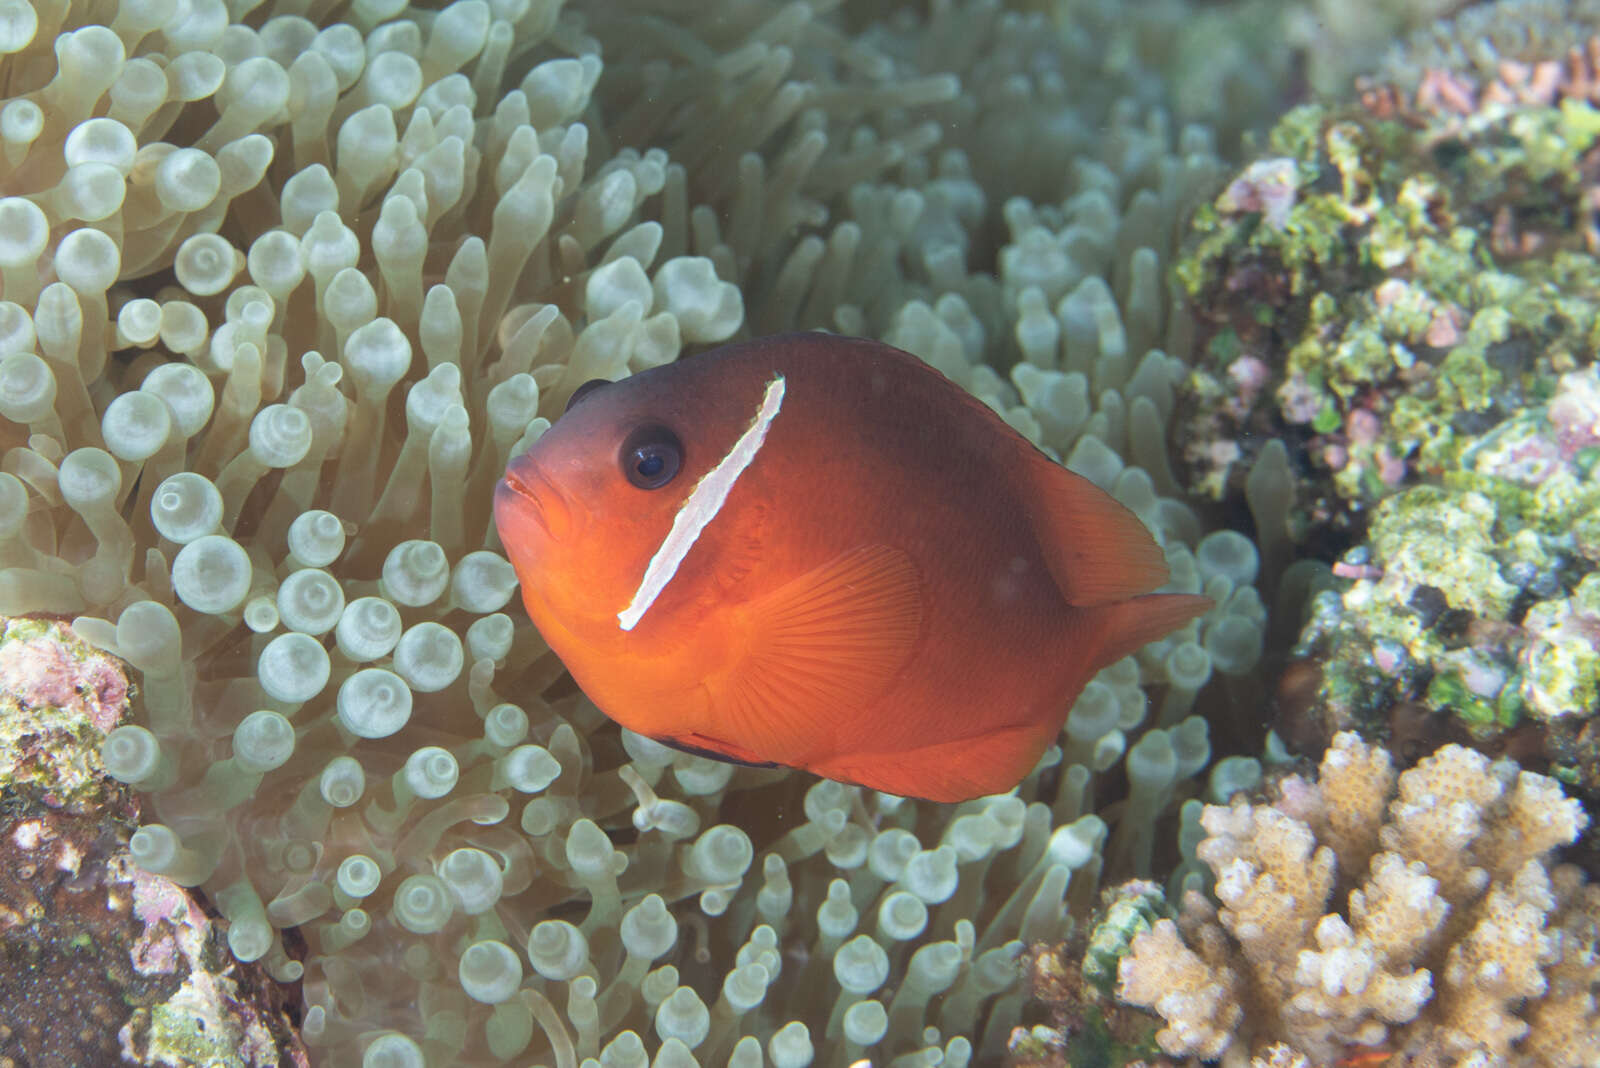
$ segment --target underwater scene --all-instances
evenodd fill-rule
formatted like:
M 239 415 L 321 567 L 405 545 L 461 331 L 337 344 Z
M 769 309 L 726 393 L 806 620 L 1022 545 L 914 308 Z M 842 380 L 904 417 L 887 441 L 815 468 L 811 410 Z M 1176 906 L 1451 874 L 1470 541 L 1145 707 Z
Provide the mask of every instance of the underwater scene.
M 0 0 L 0 1068 L 479 1068 L 1175 1068 L 1600 1068 L 1600 0 Z

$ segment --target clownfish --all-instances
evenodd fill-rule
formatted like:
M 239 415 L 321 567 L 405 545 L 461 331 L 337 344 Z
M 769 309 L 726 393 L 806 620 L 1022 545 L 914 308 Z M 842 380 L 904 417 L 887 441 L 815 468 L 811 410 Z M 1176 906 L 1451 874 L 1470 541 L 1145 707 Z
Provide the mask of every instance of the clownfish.
M 587 383 L 574 393 L 565 413 L 523 454 L 513 458 L 495 492 L 495 521 L 531 619 L 587 696 L 617 723 L 671 746 L 736 763 L 789 766 L 889 793 L 938 801 L 957 801 L 1012 789 L 1035 767 L 1083 686 L 1097 671 L 1212 607 L 1206 597 L 1150 593 L 1169 579 L 1163 552 L 1139 519 L 1109 494 L 1045 456 L 979 400 L 915 357 L 874 341 L 815 333 L 772 337 L 729 345 L 617 381 Z

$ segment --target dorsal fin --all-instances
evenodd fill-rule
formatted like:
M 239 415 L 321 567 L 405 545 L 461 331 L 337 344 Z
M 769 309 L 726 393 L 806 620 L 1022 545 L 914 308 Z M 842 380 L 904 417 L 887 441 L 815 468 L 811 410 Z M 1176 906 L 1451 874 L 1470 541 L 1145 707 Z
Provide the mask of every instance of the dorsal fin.
M 1075 606 L 1085 607 L 1123 600 L 1150 592 L 1165 583 L 1169 576 L 1164 553 L 1138 516 L 1088 479 L 1073 473 L 1029 446 L 1030 461 L 1019 472 L 1019 491 L 1026 503 L 1045 562 L 1065 599 Z

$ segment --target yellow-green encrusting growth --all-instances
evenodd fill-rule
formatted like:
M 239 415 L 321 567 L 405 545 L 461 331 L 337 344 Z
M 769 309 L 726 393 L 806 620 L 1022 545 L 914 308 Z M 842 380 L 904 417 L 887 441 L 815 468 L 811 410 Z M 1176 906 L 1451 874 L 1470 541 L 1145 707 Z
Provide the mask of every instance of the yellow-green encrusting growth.
M 1342 587 L 1317 596 L 1298 651 L 1319 665 L 1319 718 L 1331 729 L 1383 720 L 1399 700 L 1445 712 L 1483 739 L 1533 718 L 1560 775 L 1593 790 L 1593 742 L 1584 735 L 1600 693 L 1590 576 L 1600 558 L 1600 493 L 1594 353 L 1600 342 L 1600 233 L 1594 228 L 1591 181 L 1600 123 L 1590 90 L 1595 58 L 1552 43 L 1600 29 L 1590 8 L 1544 33 L 1534 5 L 1499 4 L 1498 42 L 1526 61 L 1484 69 L 1483 17 L 1466 17 L 1413 44 L 1428 61 L 1402 88 L 1369 86 L 1360 105 L 1299 107 L 1276 124 L 1261 159 L 1242 170 L 1196 218 L 1194 243 L 1176 270 L 1203 313 L 1204 356 L 1183 387 L 1185 478 L 1194 489 L 1219 497 L 1237 495 L 1253 455 L 1276 438 L 1292 453 L 1296 482 L 1295 532 L 1337 561 Z M 1432 48 L 1459 36 L 1460 47 L 1441 57 Z
M 1281 121 L 1268 139 L 1271 156 L 1244 171 L 1197 218 L 1198 240 L 1177 271 L 1187 292 L 1209 312 L 1206 365 L 1188 389 L 1230 427 L 1309 438 L 1310 462 L 1328 471 L 1339 498 L 1366 505 L 1411 475 L 1434 476 L 1450 468 L 1483 428 L 1529 401 L 1542 400 L 1552 376 L 1586 362 L 1599 336 L 1592 293 L 1598 274 L 1582 228 L 1567 225 L 1587 194 L 1579 163 L 1595 142 L 1593 106 L 1570 99 L 1490 104 L 1474 115 L 1425 125 L 1375 117 L 1359 109 L 1299 108 Z M 1237 477 L 1216 447 L 1217 429 L 1196 425 L 1187 449 L 1199 485 L 1217 496 Z M 1261 361 L 1272 369 L 1270 381 L 1253 381 L 1252 367 Z M 1269 406 L 1271 424 L 1253 416 Z M 1338 500 L 1319 506 L 1337 512 Z
M 993 2 L 851 37 L 819 7 L 737 4 L 702 22 L 666 4 L 620 8 L 545 0 L 462 0 L 436 10 L 383 0 L 255 6 L 210 0 L 130 0 L 92 13 L 55 1 L 0 9 L 0 431 L 0 611 L 68 614 L 78 634 L 135 668 L 138 708 L 100 744 L 105 768 L 144 797 L 129 852 L 145 869 L 203 889 L 226 920 L 231 952 L 304 990 L 304 1041 L 336 1063 L 835 1064 L 866 1056 L 958 1065 L 997 1054 L 1021 1010 L 1016 953 L 1084 915 L 1104 867 L 1144 874 L 1154 851 L 1156 821 L 1210 758 L 1206 727 L 1190 710 L 1211 677 L 1249 671 L 1266 627 L 1252 544 L 1205 531 L 1179 497 L 1162 447 L 1189 326 L 1161 285 L 1171 238 L 1222 169 L 1209 133 L 1139 104 L 1140 84 L 1095 67 L 1083 122 L 1055 123 L 1093 44 Z M 587 378 L 619 376 L 745 332 L 820 326 L 879 335 L 928 359 L 1139 513 L 1168 547 L 1175 589 L 1212 594 L 1218 611 L 1101 674 L 1019 794 L 943 808 L 681 755 L 618 730 L 577 694 L 514 604 L 515 582 L 488 522 L 492 483 Z M 1108 819 L 1096 814 L 1096 774 L 1125 762 L 1133 796 Z M 993 115 L 1024 116 L 1040 137 L 996 140 Z M 1026 201 L 1000 177 L 1029 174 Z

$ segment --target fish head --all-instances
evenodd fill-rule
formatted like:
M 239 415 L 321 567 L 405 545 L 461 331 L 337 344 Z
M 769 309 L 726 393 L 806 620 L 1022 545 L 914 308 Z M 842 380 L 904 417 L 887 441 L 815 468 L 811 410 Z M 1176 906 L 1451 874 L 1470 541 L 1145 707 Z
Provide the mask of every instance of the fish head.
M 656 632 L 670 620 L 683 624 L 685 611 L 709 611 L 702 582 L 687 573 L 717 567 L 718 544 L 729 539 L 735 519 L 724 516 L 715 527 L 686 533 L 684 514 L 699 484 L 737 442 L 763 397 L 759 381 L 746 389 L 683 363 L 648 371 L 617 382 L 589 383 L 576 392 L 565 413 L 523 454 L 512 460 L 496 490 L 495 516 L 502 543 L 519 576 L 529 612 L 549 640 L 551 623 L 588 644 L 612 644 L 644 621 Z M 697 548 L 692 566 L 680 569 L 689 548 Z

